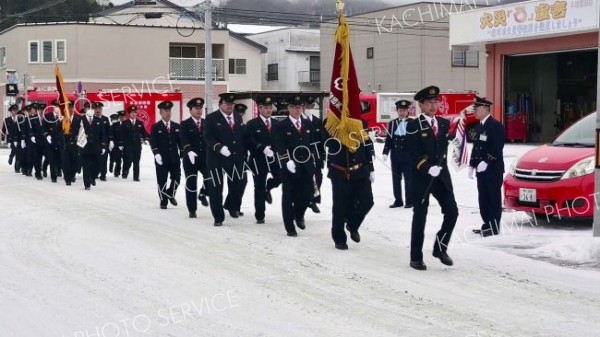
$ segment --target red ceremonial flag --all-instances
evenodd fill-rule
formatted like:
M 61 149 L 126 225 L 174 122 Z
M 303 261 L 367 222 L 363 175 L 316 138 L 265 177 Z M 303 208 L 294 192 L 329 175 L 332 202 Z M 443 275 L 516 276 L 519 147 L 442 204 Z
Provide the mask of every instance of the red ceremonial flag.
M 70 134 L 71 122 L 70 110 L 68 105 L 70 105 L 70 101 L 67 97 L 62 75 L 59 68 L 56 63 L 55 67 L 56 85 L 58 93 L 58 101 L 60 109 L 61 115 L 63 116 L 62 125 L 64 134 Z
M 363 128 L 363 124 L 361 118 L 361 106 L 359 98 L 360 91 L 357 78 L 350 47 L 350 31 L 345 17 L 341 12 L 340 8 L 338 7 L 339 19 L 338 27 L 335 34 L 336 40 L 336 44 L 330 90 L 329 102 L 327 120 L 325 127 L 332 136 L 337 139 L 352 152 L 356 151 L 359 139 L 367 139 L 368 135 Z M 341 5 L 341 1 L 338 1 L 338 6 Z

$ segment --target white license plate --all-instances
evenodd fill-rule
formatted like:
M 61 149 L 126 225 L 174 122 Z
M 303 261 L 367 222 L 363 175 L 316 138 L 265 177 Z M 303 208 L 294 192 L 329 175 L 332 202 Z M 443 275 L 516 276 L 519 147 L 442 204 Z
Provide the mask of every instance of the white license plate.
M 519 191 L 519 201 L 526 202 L 535 202 L 537 201 L 536 194 L 536 190 L 534 189 L 520 188 Z

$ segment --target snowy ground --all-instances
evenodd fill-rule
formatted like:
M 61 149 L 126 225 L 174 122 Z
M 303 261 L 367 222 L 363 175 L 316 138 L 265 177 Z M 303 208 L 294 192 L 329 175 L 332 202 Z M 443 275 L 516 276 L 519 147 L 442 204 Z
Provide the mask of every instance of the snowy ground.
M 565 221 L 531 226 L 523 213 L 504 213 L 505 221 L 516 215 L 524 225 L 499 237 L 480 239 L 469 232 L 480 225 L 475 183 L 467 179 L 465 171 L 452 172 L 460 214 L 450 252 L 456 266 L 448 268 L 430 255 L 434 236 L 441 222 L 440 209 L 435 201 L 430 205 L 424 256 L 430 270 L 421 273 L 408 267 L 411 210 L 387 208 L 392 200 L 390 173 L 382 162 L 377 162 L 377 180 L 374 187 L 375 205 L 361 229 L 362 243 L 350 242 L 350 251 L 335 251 L 330 236 L 330 184 L 324 180 L 322 214 L 306 213 L 307 227 L 296 239 L 287 237 L 281 222 L 280 189 L 274 193 L 274 204 L 267 209 L 267 224 L 257 225 L 254 221 L 250 180 L 242 208 L 245 217 L 227 220 L 225 227 L 215 228 L 208 208 L 200 209 L 197 219 L 188 219 L 183 194 L 178 194 L 179 207 L 159 210 L 152 159 L 148 148 L 144 146 L 141 183 L 111 178 L 86 192 L 80 179 L 71 187 L 16 175 L 6 163 L 9 151 L 0 149 L 0 337 L 162 336 L 451 336 L 464 337 L 503 336 L 552 337 L 557 336 L 600 337 L 600 240 L 592 238 L 590 223 Z M 530 147 L 521 145 L 508 145 L 505 151 L 506 165 Z

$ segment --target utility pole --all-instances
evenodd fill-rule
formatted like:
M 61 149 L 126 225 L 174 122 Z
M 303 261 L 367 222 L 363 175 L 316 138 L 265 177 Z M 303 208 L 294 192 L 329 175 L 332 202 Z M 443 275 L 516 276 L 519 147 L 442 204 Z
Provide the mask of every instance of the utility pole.
M 205 0 L 205 18 L 204 22 L 205 36 L 205 106 L 208 113 L 212 112 L 212 92 L 213 68 L 212 45 L 212 5 L 211 0 Z

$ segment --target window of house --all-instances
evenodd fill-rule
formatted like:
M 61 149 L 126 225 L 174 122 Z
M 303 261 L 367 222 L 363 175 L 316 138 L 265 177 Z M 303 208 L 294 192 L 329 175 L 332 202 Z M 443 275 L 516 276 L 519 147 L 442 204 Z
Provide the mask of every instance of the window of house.
M 170 48 L 170 54 L 169 56 L 173 58 L 197 58 L 197 50 L 196 46 L 175 45 L 171 45 Z
M 267 80 L 271 81 L 272 80 L 278 80 L 278 64 L 276 63 L 274 64 L 268 64 Z
M 479 51 L 457 50 L 452 50 L 451 54 L 452 60 L 452 67 L 478 67 L 479 63 Z
M 42 63 L 52 63 L 54 54 L 53 51 L 53 41 L 49 40 L 43 40 L 42 43 Z
M 39 41 L 29 41 L 29 63 L 38 63 L 39 61 Z
M 0 47 L 0 69 L 6 68 L 6 47 Z
M 246 74 L 246 59 L 229 59 L 229 74 Z
M 66 62 L 66 40 L 55 40 L 55 57 L 57 62 L 62 63 Z
M 367 47 L 367 59 L 373 59 L 374 57 L 374 49 L 373 47 L 369 47 L 368 49 Z
M 320 81 L 320 56 L 310 56 L 310 61 L 309 59 L 310 67 L 310 72 L 309 74 L 311 83 L 319 83 Z

